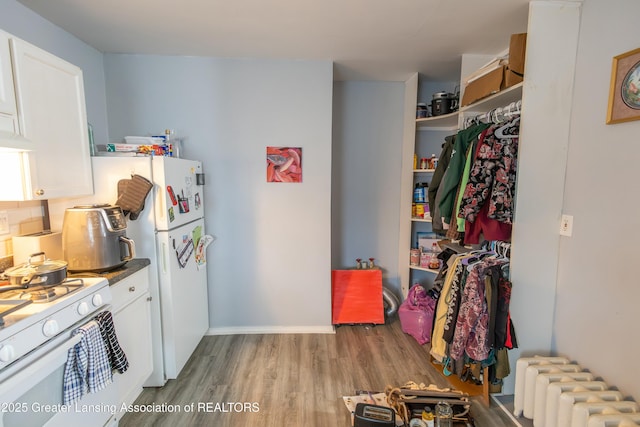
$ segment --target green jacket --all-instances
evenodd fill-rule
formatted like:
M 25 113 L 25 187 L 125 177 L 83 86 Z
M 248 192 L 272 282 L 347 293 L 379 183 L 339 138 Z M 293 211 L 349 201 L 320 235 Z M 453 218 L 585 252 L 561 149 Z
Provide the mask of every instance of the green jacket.
M 466 161 L 467 150 L 469 146 L 481 133 L 484 130 L 490 126 L 489 124 L 481 123 L 459 131 L 456 137 L 450 162 L 449 163 L 449 170 L 445 178 L 441 184 L 442 188 L 442 195 L 439 204 L 440 213 L 446 223 L 450 223 L 453 210 L 456 200 L 456 195 L 457 191 Z

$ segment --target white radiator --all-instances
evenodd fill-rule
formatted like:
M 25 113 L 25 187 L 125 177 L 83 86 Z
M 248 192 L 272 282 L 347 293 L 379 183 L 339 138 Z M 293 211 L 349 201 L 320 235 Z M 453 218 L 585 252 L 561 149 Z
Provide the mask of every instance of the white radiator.
M 617 402 L 597 402 L 593 403 L 581 402 L 574 405 L 571 427 L 583 427 L 587 425 L 589 419 L 592 415 L 601 414 L 605 415 L 639 413 L 639 408 L 636 402 L 630 401 L 619 401 Z
M 514 402 L 514 415 L 532 419 L 534 427 L 632 427 L 640 426 L 640 406 L 635 402 L 626 400 L 620 391 L 608 389 L 608 385 L 602 381 L 596 381 L 593 374 L 582 370 L 581 366 L 569 362 L 567 358 L 535 357 L 519 359 L 517 363 Z
M 569 364 L 557 365 L 553 364 L 549 365 L 531 365 L 526 368 L 525 374 L 524 397 L 524 416 L 529 419 L 533 418 L 534 414 L 536 380 L 540 374 L 565 373 L 577 373 L 584 370 L 577 364 Z
M 567 427 L 571 425 L 572 408 L 575 401 L 575 397 L 565 409 L 568 413 L 560 422 L 559 417 L 561 409 L 562 397 L 571 393 L 582 393 L 583 395 L 579 401 L 586 401 L 590 398 L 584 394 L 593 393 L 608 390 L 608 385 L 602 381 L 579 381 L 577 382 L 558 382 L 549 384 L 547 391 L 545 418 L 545 427 Z M 593 394 L 590 397 L 592 401 L 603 401 L 603 399 L 596 398 Z M 621 393 L 620 398 L 612 400 L 622 400 Z
M 514 415 L 517 417 L 521 416 L 524 408 L 524 399 L 525 377 L 527 367 L 531 365 L 556 364 L 568 364 L 570 363 L 569 359 L 562 357 L 554 357 L 537 356 L 533 357 L 527 357 L 518 359 L 516 365 L 515 387 L 514 400 Z
M 584 391 L 564 392 L 560 394 L 558 407 L 558 411 L 555 426 L 560 427 L 571 426 L 572 423 L 573 407 L 576 403 L 585 402 L 616 401 L 620 401 L 624 399 L 624 397 L 621 392 L 613 390 L 604 390 L 602 391 Z
M 640 426 L 640 416 L 639 412 L 634 414 L 599 414 L 590 416 L 586 427 L 633 427 Z
M 593 381 L 595 379 L 592 373 L 586 372 L 563 372 L 561 373 L 541 373 L 536 377 L 536 381 L 534 407 L 534 416 L 529 418 L 534 418 L 534 427 L 543 427 L 545 419 L 546 407 L 546 395 L 549 384 L 557 382 Z M 526 411 L 524 416 L 527 417 Z M 537 419 L 539 423 L 535 423 Z

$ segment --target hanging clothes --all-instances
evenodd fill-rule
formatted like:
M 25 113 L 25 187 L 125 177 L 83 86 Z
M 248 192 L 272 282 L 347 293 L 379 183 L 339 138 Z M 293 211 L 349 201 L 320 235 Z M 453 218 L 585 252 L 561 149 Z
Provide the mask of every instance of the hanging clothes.
M 449 352 L 452 359 L 459 360 L 465 353 L 471 358 L 478 361 L 482 361 L 488 358 L 490 349 L 489 342 L 489 335 L 494 332 L 489 329 L 489 307 L 491 303 L 487 296 L 484 278 L 487 270 L 491 265 L 501 264 L 506 261 L 493 258 L 487 258 L 471 266 L 469 274 L 463 289 L 458 316 L 456 322 L 454 338 Z
M 470 257 L 473 255 L 465 254 L 453 254 L 447 262 L 448 266 L 447 274 L 444 281 L 438 300 L 434 317 L 432 332 L 430 353 L 437 362 L 443 362 L 447 356 L 447 343 L 444 339 L 444 333 L 449 301 L 451 297 L 451 289 L 454 282 L 459 283 L 463 266 L 461 262 L 465 257 Z
M 519 127 L 519 118 L 503 126 L 495 125 L 488 129 L 478 147 L 476 158 L 470 172 L 469 180 L 465 189 L 462 202 L 460 208 L 459 215 L 471 222 L 475 221 L 476 216 L 485 202 L 489 201 L 488 217 L 508 224 L 512 223 L 515 189 L 517 148 Z M 507 137 L 497 137 L 496 132 L 503 128 L 503 135 L 511 135 Z
M 453 214 L 453 208 L 457 189 L 458 189 L 465 163 L 467 150 L 469 146 L 478 136 L 482 131 L 490 126 L 489 124 L 481 123 L 459 131 L 455 140 L 446 178 L 441 183 L 443 194 L 439 204 L 440 213 L 444 219 L 444 222 L 449 223 Z
M 479 243 L 481 234 L 488 240 L 510 240 L 515 198 L 516 182 L 516 172 L 519 126 L 519 117 L 506 124 L 492 125 L 481 134 L 476 153 L 462 197 L 457 216 L 464 219 L 465 234 L 464 241 L 469 244 Z
M 442 234 L 444 233 L 444 229 L 442 226 L 442 221 L 439 213 L 439 209 L 437 209 L 436 196 L 446 170 L 447 170 L 451 157 L 454 143 L 456 135 L 451 135 L 446 137 L 440 155 L 438 164 L 433 174 L 428 190 L 428 205 L 431 212 L 432 220 L 432 230 L 437 233 Z
M 508 359 L 505 355 L 505 350 L 516 346 L 514 329 L 509 316 L 509 306 L 511 287 L 508 277 L 509 271 L 509 261 L 507 255 L 511 244 L 504 242 L 492 242 L 492 245 L 483 245 L 483 249 L 461 254 L 453 254 L 447 261 L 448 268 L 446 277 L 437 302 L 431 341 L 431 354 L 436 361 L 443 364 L 443 370 L 446 375 L 457 374 L 464 380 L 469 376 L 480 379 L 474 372 L 485 366 L 489 366 L 489 379 L 484 379 L 497 386 L 509 372 Z
M 468 147 L 465 159 L 465 164 L 455 198 L 455 204 L 453 208 L 453 212 L 458 212 L 462 199 L 465 188 L 467 184 L 471 167 L 475 159 L 478 142 L 477 138 L 471 142 Z M 461 218 L 457 215 L 452 215 L 448 230 L 447 231 L 446 237 L 453 240 L 460 240 L 460 234 L 465 232 L 464 226 L 465 222 L 464 218 Z M 482 138 L 486 131 L 487 130 L 483 130 L 478 138 Z

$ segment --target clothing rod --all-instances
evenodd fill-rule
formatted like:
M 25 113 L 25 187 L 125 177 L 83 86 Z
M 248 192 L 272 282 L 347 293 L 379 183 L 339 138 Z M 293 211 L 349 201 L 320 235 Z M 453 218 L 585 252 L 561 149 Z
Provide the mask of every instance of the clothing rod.
M 465 128 L 474 123 L 500 123 L 508 120 L 520 114 L 521 110 L 522 101 L 519 100 L 503 107 L 499 107 L 492 109 L 485 113 L 465 119 Z

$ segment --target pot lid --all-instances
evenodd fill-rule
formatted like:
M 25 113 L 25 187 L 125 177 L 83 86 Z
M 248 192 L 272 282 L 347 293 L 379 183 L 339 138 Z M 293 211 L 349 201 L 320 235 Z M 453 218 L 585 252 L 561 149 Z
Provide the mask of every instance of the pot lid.
M 44 274 L 58 271 L 66 268 L 68 263 L 64 261 L 45 259 L 43 252 L 30 256 L 27 262 L 10 268 L 4 271 L 4 274 L 9 277 L 39 274 Z M 34 258 L 41 258 L 41 259 L 37 260 Z
M 454 96 L 453 94 L 443 91 L 442 92 L 438 92 L 433 94 L 433 99 L 440 99 L 453 98 Z

